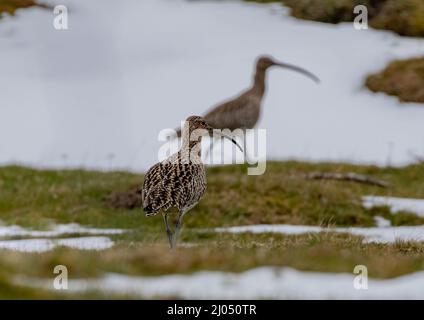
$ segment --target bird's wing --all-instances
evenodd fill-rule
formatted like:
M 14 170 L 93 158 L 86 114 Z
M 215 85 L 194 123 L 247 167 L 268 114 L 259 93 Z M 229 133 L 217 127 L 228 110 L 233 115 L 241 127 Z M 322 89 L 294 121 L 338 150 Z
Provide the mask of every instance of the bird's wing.
M 235 98 L 227 101 L 219 105 L 212 107 L 204 116 L 204 118 L 208 117 L 212 117 L 217 114 L 221 114 L 235 111 L 240 109 L 243 105 L 246 99 L 245 100 L 245 95 L 241 95 L 241 96 Z
M 223 129 L 228 128 L 232 130 L 240 128 L 240 122 L 239 120 L 243 109 L 249 102 L 249 98 L 247 94 L 242 94 L 236 98 L 223 103 L 213 108 L 204 115 L 204 119 L 214 128 Z
M 179 176 L 179 164 L 168 161 L 164 161 L 156 164 L 147 171 L 142 188 L 142 198 L 143 206 L 145 206 L 152 201 L 154 202 L 156 209 L 159 209 L 170 204 L 174 197 L 173 192 L 181 183 L 181 179 L 184 175 Z
M 163 164 L 159 162 L 150 168 L 146 174 L 144 178 L 144 180 L 142 188 L 142 199 L 143 205 L 146 197 L 154 187 L 161 183 L 164 174 L 165 168 L 163 168 Z
M 223 129 L 228 128 L 232 130 L 239 128 L 239 124 L 237 120 L 240 115 L 240 110 L 245 106 L 248 101 L 242 94 L 241 96 L 225 102 L 217 106 L 212 107 L 203 117 L 209 125 L 217 129 Z M 175 129 L 177 137 L 180 138 L 181 136 L 181 128 Z

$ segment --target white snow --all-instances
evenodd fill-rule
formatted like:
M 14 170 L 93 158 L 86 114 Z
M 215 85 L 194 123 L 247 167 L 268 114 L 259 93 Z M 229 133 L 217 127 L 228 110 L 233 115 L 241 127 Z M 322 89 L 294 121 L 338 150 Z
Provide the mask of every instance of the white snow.
M 402 198 L 394 197 L 372 196 L 367 196 L 363 197 L 363 207 L 370 208 L 380 206 L 386 206 L 390 207 L 391 212 L 394 213 L 401 211 L 407 211 L 415 214 L 419 216 L 424 217 L 424 199 Z
M 92 228 L 73 223 L 74 224 L 62 224 L 54 225 L 48 230 L 43 231 L 30 229 L 15 225 L 11 226 L 0 226 L 0 238 L 23 237 L 31 237 L 31 238 L 12 240 L 8 239 L 0 240 L 0 249 L 5 249 L 24 252 L 43 252 L 52 250 L 56 247 L 61 246 L 69 247 L 82 250 L 103 250 L 111 247 L 115 244 L 109 237 L 96 237 L 92 236 L 68 238 L 55 238 L 60 236 L 81 234 L 82 235 L 113 235 L 125 233 L 127 231 L 123 229 Z
M 80 237 L 76 238 L 50 239 L 32 239 L 10 240 L 0 240 L 0 249 L 4 249 L 23 252 L 44 252 L 52 250 L 57 247 L 63 246 L 77 249 L 82 250 L 102 250 L 110 248 L 114 245 L 114 242 L 110 239 L 106 237 Z
M 424 225 L 418 226 L 391 226 L 390 221 L 380 216 L 374 217 L 377 227 L 371 227 L 367 228 L 361 227 L 346 227 L 326 228 L 318 226 L 286 225 L 257 225 L 239 226 L 223 228 L 215 228 L 215 232 L 221 232 L 240 233 L 244 232 L 261 233 L 269 232 L 273 233 L 292 234 L 314 233 L 323 232 L 334 232 L 349 233 L 355 235 L 364 237 L 364 242 L 392 243 L 398 240 L 405 241 L 424 241 Z M 362 198 L 364 207 L 369 208 L 376 206 L 389 206 L 392 213 L 403 211 L 413 212 L 419 216 L 424 216 L 424 199 L 403 198 L 375 196 L 365 196 Z
M 382 228 L 386 227 L 390 227 L 391 225 L 391 221 L 381 216 L 375 216 L 374 218 L 375 224 L 376 222 L 377 227 Z
M 298 20 L 288 16 L 287 10 L 279 5 L 263 5 L 233 1 L 133 0 L 117 1 L 91 0 L 55 0 L 50 3 L 67 5 L 69 10 L 69 30 L 59 31 L 53 29 L 53 12 L 36 8 L 18 11 L 17 16 L 0 20 L 0 85 L 2 92 L 0 111 L 0 163 L 19 163 L 41 167 L 56 167 L 125 168 L 138 171 L 144 170 L 157 161 L 158 150 L 163 143 L 157 140 L 158 131 L 165 128 L 174 128 L 189 115 L 204 113 L 209 107 L 234 95 L 249 85 L 255 57 L 264 52 L 281 60 L 305 67 L 320 76 L 322 83 L 319 87 L 308 79 L 288 71 L 270 70 L 269 85 L 259 128 L 267 128 L 267 159 L 299 158 L 309 160 L 341 160 L 353 162 L 400 165 L 411 161 L 410 152 L 424 153 L 423 107 L 416 104 L 401 105 L 395 98 L 369 92 L 362 86 L 365 75 L 383 68 L 390 60 L 422 55 L 424 51 L 424 40 L 397 36 L 390 32 L 372 30 L 355 30 L 351 23 L 332 25 Z
M 277 299 L 424 299 L 424 272 L 419 272 L 392 279 L 382 280 L 368 279 L 368 290 L 356 290 L 353 284 L 355 275 L 346 273 L 327 273 L 298 271 L 290 268 L 261 267 L 241 273 L 211 272 L 202 271 L 189 275 L 170 275 L 151 277 L 139 277 L 114 274 L 108 274 L 104 277 L 99 279 L 70 279 L 68 283 L 68 292 L 84 292 L 88 290 L 98 290 L 102 292 L 116 294 L 124 294 L 142 297 L 177 297 L 187 299 L 258 299 L 262 298 Z M 16 281 L 22 285 L 52 289 L 52 282 L 39 279 L 18 279 Z
M 0 226 L 0 237 L 56 237 L 65 235 L 76 234 L 103 235 L 121 234 L 126 232 L 126 230 L 122 229 L 94 228 L 82 226 L 78 224 L 72 223 L 70 224 L 61 224 L 52 226 L 49 230 L 42 231 L 34 230 L 15 225 L 11 226 Z
M 115 244 L 110 238 L 106 237 L 79 237 L 77 238 L 67 238 L 55 240 L 52 240 L 56 246 L 63 246 L 81 250 L 102 250 L 110 248 Z
M 19 240 L 4 240 L 0 241 L 0 248 L 10 250 L 22 252 L 45 252 L 51 250 L 53 250 L 55 246 L 53 242 L 49 239 L 23 239 Z
M 364 242 L 385 243 L 392 243 L 398 241 L 424 241 L 424 225 L 420 226 L 416 226 L 378 227 L 343 227 L 336 227 L 326 228 L 317 226 L 285 225 L 253 225 L 218 228 L 212 229 L 217 232 L 240 233 L 250 232 L 253 233 L 270 233 L 293 234 L 328 232 L 349 233 L 353 235 L 364 237 Z

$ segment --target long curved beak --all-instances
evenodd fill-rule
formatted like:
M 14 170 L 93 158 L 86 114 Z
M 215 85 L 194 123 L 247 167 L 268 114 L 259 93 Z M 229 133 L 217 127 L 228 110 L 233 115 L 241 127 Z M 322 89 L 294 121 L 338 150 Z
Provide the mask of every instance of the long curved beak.
M 278 66 L 291 70 L 298 72 L 306 76 L 311 79 L 317 83 L 320 83 L 320 79 L 315 75 L 307 70 L 304 69 L 300 67 L 293 65 L 284 63 L 276 62 L 275 65 Z
M 237 142 L 236 140 L 229 135 L 228 135 L 217 130 L 213 131 L 213 133 L 218 134 L 218 135 L 228 139 L 233 143 L 239 148 L 241 152 L 244 152 L 242 148 Z

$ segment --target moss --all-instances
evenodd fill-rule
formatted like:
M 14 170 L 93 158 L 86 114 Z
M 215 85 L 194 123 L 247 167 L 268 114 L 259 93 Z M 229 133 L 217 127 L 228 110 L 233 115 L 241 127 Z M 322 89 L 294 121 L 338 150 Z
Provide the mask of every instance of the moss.
M 295 0 L 284 0 L 284 4 L 288 6 L 292 9 L 291 14 L 298 18 L 330 23 L 336 23 L 346 21 L 352 21 L 354 17 L 353 13 L 353 9 L 357 2 L 368 5 L 368 1 L 339 0 L 324 0 L 320 1 L 312 0 L 303 0 L 299 1 Z
M 420 37 L 424 36 L 424 2 L 420 0 L 322 0 L 283 0 L 284 4 L 291 8 L 291 14 L 298 18 L 323 22 L 334 23 L 353 21 L 355 17 L 352 9 L 357 5 L 364 5 L 368 7 L 369 21 L 370 26 L 378 29 L 391 30 L 401 35 Z
M 390 0 L 382 7 L 378 15 L 375 16 L 370 22 L 371 26 L 378 29 L 382 29 L 391 30 L 403 36 L 409 36 L 424 37 L 424 1 L 418 0 Z
M 424 102 L 424 58 L 414 58 L 416 59 L 400 60 L 390 63 L 382 72 L 368 76 L 366 80 L 366 85 L 372 92 L 384 92 L 390 95 L 393 95 L 398 97 L 400 101 L 409 102 Z

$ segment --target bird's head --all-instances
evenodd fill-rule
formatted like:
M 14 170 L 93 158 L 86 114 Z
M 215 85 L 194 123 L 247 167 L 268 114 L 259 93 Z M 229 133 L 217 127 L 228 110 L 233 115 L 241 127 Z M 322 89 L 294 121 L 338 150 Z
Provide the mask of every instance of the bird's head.
M 263 55 L 264 56 L 260 56 L 257 60 L 257 62 L 256 64 L 258 69 L 265 70 L 272 66 L 276 65 L 277 62 L 275 61 L 274 60 L 272 57 Z
M 186 119 L 186 122 L 188 125 L 190 132 L 197 129 L 204 129 L 208 131 L 210 131 L 214 129 L 208 124 L 206 122 L 203 117 L 199 116 L 191 116 Z
M 217 135 L 231 140 L 242 152 L 243 150 L 239 144 L 230 136 L 222 132 L 218 129 L 214 128 L 207 123 L 203 117 L 199 116 L 191 116 L 186 119 L 184 127 L 189 129 L 188 133 L 188 137 L 194 141 L 197 141 L 199 136 L 208 135 L 210 136 Z
M 257 70 L 264 71 L 266 71 L 269 67 L 276 66 L 284 68 L 298 72 L 308 77 L 314 81 L 318 83 L 320 82 L 319 78 L 317 76 L 310 72 L 300 67 L 280 62 L 276 60 L 272 57 L 271 56 L 261 55 L 257 60 L 256 64 Z

